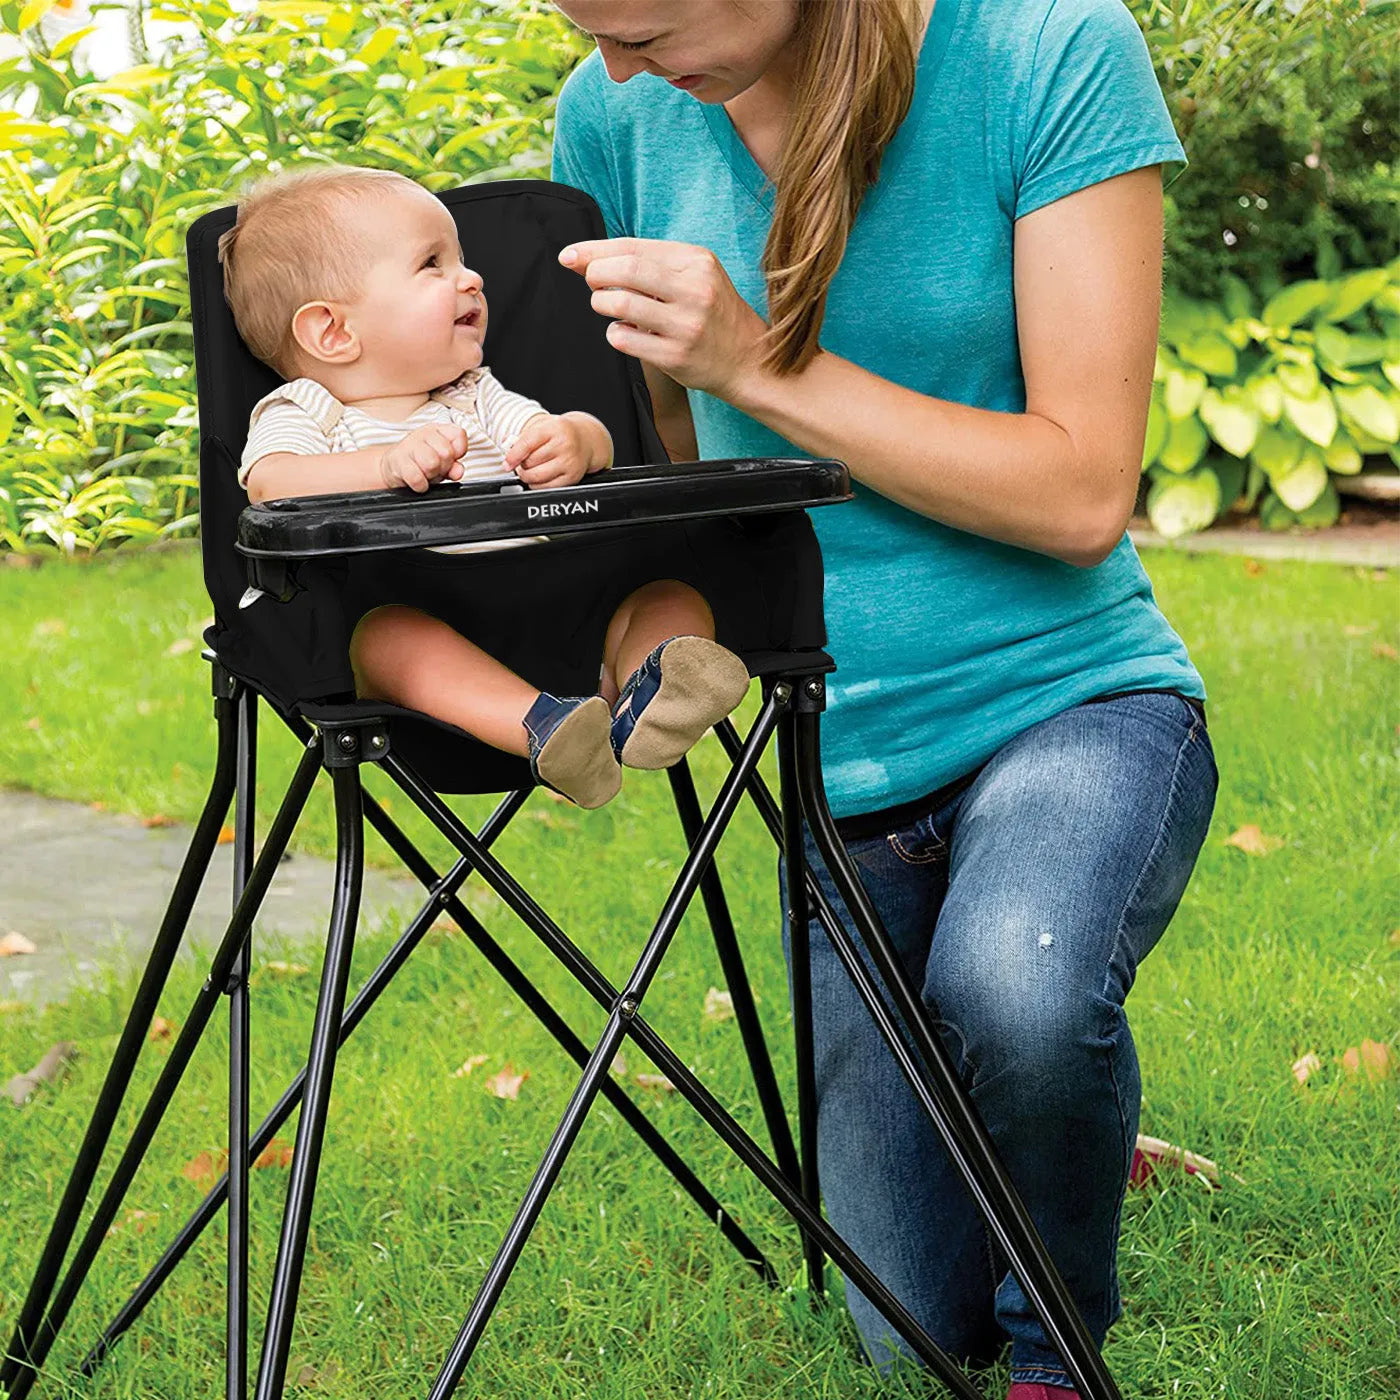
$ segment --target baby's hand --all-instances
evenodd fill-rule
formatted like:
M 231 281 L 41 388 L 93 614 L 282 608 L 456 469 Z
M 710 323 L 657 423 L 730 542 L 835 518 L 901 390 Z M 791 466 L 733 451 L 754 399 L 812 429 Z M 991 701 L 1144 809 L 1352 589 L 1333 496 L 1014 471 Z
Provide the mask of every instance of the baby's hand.
M 417 429 L 398 442 L 386 448 L 380 460 L 380 473 L 387 489 L 407 487 L 417 492 L 425 492 L 432 483 L 443 479 L 460 480 L 464 469 L 459 459 L 465 455 L 468 445 L 468 434 L 459 424 L 436 423 Z
M 576 484 L 587 474 L 590 458 L 589 444 L 577 424 L 561 416 L 538 413 L 528 421 L 505 453 L 505 462 L 529 489 L 555 488 Z

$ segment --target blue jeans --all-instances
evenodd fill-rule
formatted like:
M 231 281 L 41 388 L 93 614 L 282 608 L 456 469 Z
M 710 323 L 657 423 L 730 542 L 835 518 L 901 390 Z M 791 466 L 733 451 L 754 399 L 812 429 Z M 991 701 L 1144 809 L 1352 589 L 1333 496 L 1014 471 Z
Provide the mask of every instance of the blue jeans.
M 859 875 L 1093 1336 L 1099 1344 L 1120 1312 L 1115 1246 L 1141 1106 L 1138 1062 L 1123 1005 L 1139 964 L 1162 936 L 1183 895 L 1211 818 L 1218 776 L 1203 718 L 1176 694 L 1142 692 L 1076 706 L 1023 732 L 996 753 L 963 791 L 916 816 L 904 810 L 892 829 L 846 842 Z M 1073 1385 L 934 1130 L 923 1114 L 816 920 L 810 928 L 820 1181 L 831 1223 L 942 1347 L 961 1359 L 990 1362 L 1010 1338 L 1013 1381 Z M 875 1364 L 910 1351 L 864 1296 L 847 1282 L 847 1303 Z M 807 855 L 835 909 L 862 946 L 808 832 Z

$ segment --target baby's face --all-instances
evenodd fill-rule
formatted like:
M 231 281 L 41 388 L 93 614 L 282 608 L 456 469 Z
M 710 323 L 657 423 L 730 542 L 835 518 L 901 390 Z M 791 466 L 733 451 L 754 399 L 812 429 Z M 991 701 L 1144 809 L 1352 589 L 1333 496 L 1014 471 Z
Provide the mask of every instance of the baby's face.
M 482 363 L 487 311 L 480 274 L 463 266 L 456 226 L 450 213 L 432 194 L 393 192 L 373 209 L 378 255 L 366 277 L 362 297 L 347 310 L 347 325 L 359 335 L 365 368 L 372 368 L 383 381 L 380 393 L 413 393 L 449 383 Z

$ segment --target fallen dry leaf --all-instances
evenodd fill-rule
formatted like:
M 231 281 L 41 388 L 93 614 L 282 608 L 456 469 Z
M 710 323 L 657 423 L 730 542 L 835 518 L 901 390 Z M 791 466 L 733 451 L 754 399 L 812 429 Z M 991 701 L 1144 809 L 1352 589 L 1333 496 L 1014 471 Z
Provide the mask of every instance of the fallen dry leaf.
M 148 1035 L 148 1041 L 169 1040 L 177 1028 L 174 1024 L 165 1018 L 157 1016 L 153 1019 Z
M 477 1054 L 468 1057 L 459 1068 L 453 1071 L 453 1077 L 463 1078 L 472 1074 L 474 1070 L 484 1064 L 489 1057 L 485 1054 Z
M 35 954 L 38 950 L 35 944 L 23 935 L 15 931 L 11 931 L 0 937 L 0 957 Z
M 148 829 L 171 827 L 177 824 L 174 819 L 162 813 L 157 813 L 150 816 L 141 818 L 141 826 Z
M 610 1067 L 609 1072 L 615 1076 L 621 1077 L 625 1077 L 628 1071 L 627 1063 L 623 1054 L 619 1050 L 615 1055 Z
M 252 1163 L 252 1169 L 285 1168 L 290 1166 L 293 1155 L 293 1145 L 275 1137 Z
M 68 632 L 67 622 L 60 618 L 51 618 L 39 622 L 35 627 L 35 633 L 40 636 L 63 635 Z
M 525 1079 L 529 1077 L 529 1071 L 515 1075 L 512 1064 L 508 1063 L 503 1069 L 485 1082 L 485 1088 L 495 1097 L 512 1100 L 518 1099 L 520 1089 Z
M 635 1078 L 634 1082 L 643 1088 L 657 1090 L 665 1092 L 675 1092 L 675 1086 L 669 1079 L 662 1075 L 649 1073 L 639 1073 Z
M 1234 847 L 1252 856 L 1267 856 L 1285 844 L 1282 838 L 1265 834 L 1257 825 L 1249 824 L 1240 828 L 1224 841 L 1224 845 Z
M 1298 1085 L 1305 1085 L 1310 1075 L 1321 1070 L 1321 1062 L 1318 1056 L 1313 1052 L 1308 1052 L 1293 1063 L 1292 1072 Z
M 38 731 L 44 726 L 41 717 L 35 716 L 26 721 L 26 728 L 32 731 Z
M 1378 658 L 1395 661 L 1400 659 L 1400 652 L 1392 645 L 1381 642 L 1375 642 L 1371 647 L 1372 654 Z
M 226 1148 L 215 1151 L 202 1151 L 184 1165 L 181 1171 L 182 1176 L 193 1182 L 203 1190 L 208 1190 L 226 1169 L 228 1156 Z
M 175 657 L 189 652 L 194 649 L 196 643 L 188 638 L 180 638 L 173 642 L 165 651 L 166 657 Z
M 217 839 L 216 844 L 221 845 L 232 844 L 236 839 L 235 829 L 231 826 L 225 825 L 220 828 Z
M 115 1223 L 105 1232 L 108 1239 L 129 1228 L 137 1235 L 143 1234 L 147 1228 L 160 1219 L 160 1212 L 138 1209 L 129 1209 L 121 1221 Z
M 1393 946 L 1400 946 L 1400 926 L 1391 931 L 1388 938 L 1389 943 Z
M 733 1018 L 735 1014 L 731 994 L 711 986 L 706 993 L 703 1010 L 704 1017 L 710 1021 L 721 1022 Z
M 1220 1189 L 1219 1170 L 1216 1162 L 1160 1139 L 1138 1135 L 1129 1177 L 1131 1185 L 1140 1186 L 1155 1175 L 1159 1166 L 1179 1169 L 1187 1175 L 1199 1177 L 1213 1189 Z
M 52 1047 L 32 1070 L 12 1078 L 4 1087 L 4 1091 L 17 1106 L 24 1106 L 36 1089 L 57 1079 L 67 1064 L 77 1056 L 77 1045 L 71 1042 L 59 1042 Z
M 1389 1045 L 1365 1038 L 1359 1047 L 1349 1047 L 1340 1059 L 1346 1073 L 1353 1075 L 1362 1074 L 1369 1080 L 1373 1082 L 1390 1077 L 1396 1070 L 1396 1055 Z
M 1358 637 L 1363 636 L 1375 631 L 1377 623 L 1371 623 L 1369 624 L 1349 624 L 1343 627 L 1344 634 L 1348 637 Z
M 309 969 L 306 965 L 278 960 L 270 960 L 259 965 L 249 979 L 251 985 L 261 978 L 271 976 L 280 980 L 307 974 Z
M 1245 559 L 1244 564 L 1245 573 L 1252 577 L 1257 576 L 1265 571 L 1265 566 L 1256 560 L 1252 559 Z

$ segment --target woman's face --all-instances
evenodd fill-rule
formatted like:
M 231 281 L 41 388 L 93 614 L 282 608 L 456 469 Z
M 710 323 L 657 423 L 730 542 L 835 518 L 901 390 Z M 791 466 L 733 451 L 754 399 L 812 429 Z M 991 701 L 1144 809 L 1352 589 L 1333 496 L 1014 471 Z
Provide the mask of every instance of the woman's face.
M 557 7 L 572 23 L 595 39 L 610 78 L 620 84 L 640 73 L 650 73 L 675 83 L 704 103 L 724 103 L 746 90 L 780 62 L 797 25 L 797 0 L 674 0 L 556 0 Z

